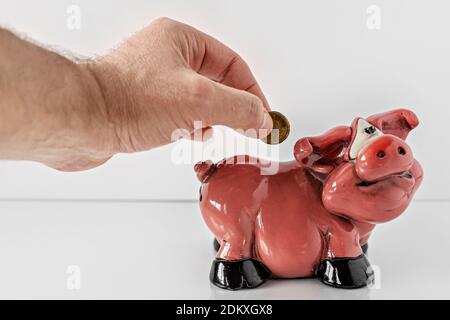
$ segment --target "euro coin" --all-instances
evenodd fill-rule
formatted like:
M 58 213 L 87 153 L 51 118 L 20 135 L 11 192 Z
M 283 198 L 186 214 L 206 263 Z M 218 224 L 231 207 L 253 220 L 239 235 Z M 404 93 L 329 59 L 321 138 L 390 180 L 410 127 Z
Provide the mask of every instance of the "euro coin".
M 279 144 L 286 140 L 289 135 L 290 129 L 290 125 L 288 120 L 282 113 L 275 111 L 270 111 L 269 114 L 271 116 L 273 123 L 273 128 L 270 134 L 266 137 L 261 139 L 266 143 L 272 145 Z

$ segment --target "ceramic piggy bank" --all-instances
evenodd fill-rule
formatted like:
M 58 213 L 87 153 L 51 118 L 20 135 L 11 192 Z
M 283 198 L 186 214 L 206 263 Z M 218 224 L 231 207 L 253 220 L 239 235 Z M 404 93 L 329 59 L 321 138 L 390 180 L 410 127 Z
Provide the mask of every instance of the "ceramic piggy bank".
M 194 170 L 202 183 L 200 191 L 200 207 L 204 220 L 218 242 L 218 250 L 210 274 L 210 280 L 216 286 L 232 290 L 257 287 L 270 278 L 295 278 L 316 276 L 325 284 L 340 288 L 358 288 L 366 285 L 374 279 L 369 262 L 365 255 L 369 238 L 376 224 L 392 220 L 405 211 L 422 180 L 422 169 L 405 140 L 409 132 L 417 126 L 419 122 L 414 112 L 404 109 L 399 109 L 365 118 L 355 118 L 350 126 L 338 126 L 320 136 L 299 139 L 294 148 L 295 160 L 279 163 L 278 171 L 271 175 L 262 175 L 261 162 L 247 156 L 245 162 L 227 159 L 215 164 L 209 161 L 197 163 Z

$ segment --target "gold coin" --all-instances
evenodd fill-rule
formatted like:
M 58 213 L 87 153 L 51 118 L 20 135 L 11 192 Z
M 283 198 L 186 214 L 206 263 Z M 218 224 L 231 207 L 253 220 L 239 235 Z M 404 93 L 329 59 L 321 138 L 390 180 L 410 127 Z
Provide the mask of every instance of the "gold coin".
M 266 143 L 272 145 L 281 143 L 286 140 L 289 135 L 290 129 L 290 125 L 288 119 L 284 115 L 279 112 L 275 111 L 270 111 L 269 114 L 271 116 L 273 123 L 273 128 L 270 134 L 266 137 L 261 140 Z

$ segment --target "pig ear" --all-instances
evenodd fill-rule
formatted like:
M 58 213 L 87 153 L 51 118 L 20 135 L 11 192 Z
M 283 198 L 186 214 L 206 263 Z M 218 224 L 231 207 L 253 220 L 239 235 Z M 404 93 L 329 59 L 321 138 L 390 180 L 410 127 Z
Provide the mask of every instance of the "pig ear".
M 295 145 L 294 150 L 294 155 L 297 161 L 303 166 L 307 167 L 315 172 L 325 174 L 329 174 L 339 162 L 343 160 L 346 148 L 351 140 L 352 132 L 351 128 L 346 126 L 342 126 L 335 128 L 320 136 L 300 139 Z
M 380 129 L 383 133 L 395 135 L 404 140 L 405 140 L 411 130 L 418 126 L 419 122 L 418 118 L 412 111 L 405 109 L 399 109 L 391 111 L 374 115 L 367 118 L 366 120 L 373 125 Z

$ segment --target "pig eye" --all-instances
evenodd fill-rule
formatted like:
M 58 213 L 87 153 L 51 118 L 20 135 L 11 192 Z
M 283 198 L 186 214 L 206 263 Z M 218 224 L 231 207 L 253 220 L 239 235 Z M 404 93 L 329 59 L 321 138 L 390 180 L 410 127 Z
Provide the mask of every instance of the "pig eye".
M 368 126 L 370 127 L 366 127 L 364 130 L 365 133 L 370 135 L 371 134 L 375 133 L 376 132 L 376 128 L 373 126 Z
M 384 134 L 380 130 L 370 123 L 365 120 L 366 119 L 359 118 L 355 128 L 356 134 L 350 147 L 349 154 L 349 158 L 352 160 L 356 159 L 362 150 L 376 138 Z
M 384 151 L 380 151 L 377 153 L 377 157 L 380 158 L 384 158 L 385 156 L 385 152 Z

